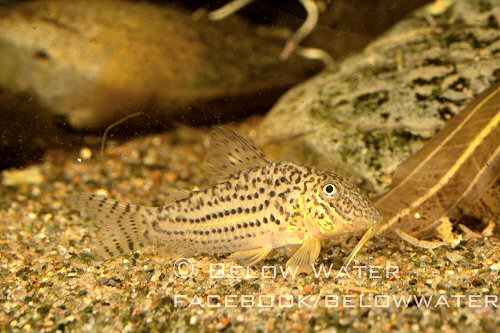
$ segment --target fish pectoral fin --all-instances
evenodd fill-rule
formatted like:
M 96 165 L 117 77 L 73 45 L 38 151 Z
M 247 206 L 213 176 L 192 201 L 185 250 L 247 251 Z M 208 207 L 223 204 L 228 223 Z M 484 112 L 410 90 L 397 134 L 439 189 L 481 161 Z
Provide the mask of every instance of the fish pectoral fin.
M 309 237 L 303 244 L 288 261 L 285 265 L 293 270 L 295 269 L 297 273 L 302 273 L 300 272 L 308 273 L 312 271 L 312 266 L 315 261 L 319 255 L 321 248 L 321 244 L 319 239 L 315 237 Z
M 347 259 L 344 263 L 343 267 L 347 268 L 349 267 L 352 261 L 359 251 L 368 240 L 370 240 L 374 233 L 374 228 L 369 228 L 355 246 L 354 248 Z
M 253 265 L 257 263 L 263 259 L 272 251 L 272 247 L 261 247 L 255 249 L 235 252 L 228 257 L 228 259 L 234 260 L 240 265 L 245 266 L 249 266 Z

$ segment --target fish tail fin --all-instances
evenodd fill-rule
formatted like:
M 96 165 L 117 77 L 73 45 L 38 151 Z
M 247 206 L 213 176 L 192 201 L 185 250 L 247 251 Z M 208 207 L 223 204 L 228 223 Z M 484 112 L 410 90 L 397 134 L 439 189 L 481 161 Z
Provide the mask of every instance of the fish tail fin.
M 79 193 L 70 197 L 69 203 L 74 209 L 78 210 L 93 219 L 100 227 L 97 240 L 94 247 L 97 254 L 105 258 L 120 256 L 137 250 L 145 248 L 148 243 L 147 233 L 148 225 L 146 214 L 147 208 L 140 206 L 123 203 L 115 200 L 110 200 L 105 197 L 89 193 Z

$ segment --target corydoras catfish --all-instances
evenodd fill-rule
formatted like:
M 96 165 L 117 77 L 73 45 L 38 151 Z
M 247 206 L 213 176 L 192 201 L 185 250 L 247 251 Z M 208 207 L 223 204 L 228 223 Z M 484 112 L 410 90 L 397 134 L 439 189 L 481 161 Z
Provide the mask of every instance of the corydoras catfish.
M 212 132 L 210 145 L 204 167 L 205 175 L 216 184 L 202 190 L 167 192 L 168 202 L 158 207 L 148 207 L 122 203 L 93 194 L 81 193 L 72 197 L 74 207 L 92 217 L 100 226 L 97 252 L 104 256 L 118 256 L 150 246 L 155 246 L 162 252 L 170 252 L 180 256 L 189 256 L 196 253 L 217 254 L 231 253 L 230 258 L 242 265 L 253 265 L 265 258 L 273 249 L 290 246 L 301 246 L 288 261 L 287 266 L 302 272 L 308 272 L 319 255 L 321 247 L 321 240 L 360 233 L 374 226 L 381 218 L 379 212 L 359 188 L 338 175 L 311 167 L 288 162 L 276 162 L 267 158 L 264 153 L 248 140 L 226 127 L 217 127 Z

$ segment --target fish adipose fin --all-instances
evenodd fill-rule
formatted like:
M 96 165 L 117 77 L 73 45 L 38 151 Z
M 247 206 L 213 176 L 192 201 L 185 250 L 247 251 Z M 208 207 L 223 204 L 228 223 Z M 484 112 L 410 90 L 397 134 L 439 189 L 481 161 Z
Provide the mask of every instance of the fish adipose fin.
M 172 189 L 168 189 L 163 192 L 163 194 L 164 204 L 168 204 L 187 197 L 190 195 L 190 191 L 186 190 Z
M 236 261 L 239 265 L 246 266 L 250 266 L 255 264 L 262 260 L 272 251 L 272 247 L 262 247 L 254 249 L 236 252 L 230 255 L 228 258 Z
M 286 266 L 299 273 L 303 272 L 308 273 L 312 271 L 312 266 L 319 255 L 321 248 L 321 244 L 319 239 L 315 237 L 309 237 L 291 258 L 290 258 L 286 264 Z
M 270 162 L 262 151 L 258 148 L 248 139 L 238 134 L 228 127 L 215 127 L 211 134 L 210 144 L 203 168 L 205 176 L 211 180 L 217 182 L 226 179 L 235 174 L 243 170 L 266 165 Z

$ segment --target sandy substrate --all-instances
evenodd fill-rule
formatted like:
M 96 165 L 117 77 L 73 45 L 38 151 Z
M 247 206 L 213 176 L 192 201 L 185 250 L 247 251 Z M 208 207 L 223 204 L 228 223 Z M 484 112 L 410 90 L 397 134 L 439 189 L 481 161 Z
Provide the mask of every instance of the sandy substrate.
M 355 265 L 372 267 L 337 272 L 357 240 L 352 239 L 340 244 L 326 244 L 317 263 L 318 270 L 323 265 L 327 268 L 316 275 L 285 276 L 281 271 L 287 259 L 287 254 L 278 254 L 249 270 L 229 267 L 236 265 L 220 257 L 196 256 L 178 266 L 153 254 L 140 253 L 102 262 L 91 253 L 91 242 L 98 229 L 66 204 L 67 197 L 74 192 L 97 192 L 137 204 L 161 205 L 165 188 L 188 188 L 205 184 L 199 167 L 208 141 L 207 131 L 149 136 L 108 148 L 106 157 L 101 160 L 96 147 L 78 152 L 49 151 L 43 164 L 34 166 L 11 186 L 0 185 L 0 329 L 6 331 L 29 331 L 44 332 L 63 331 L 108 332 L 156 331 L 295 332 L 364 332 L 397 331 L 458 332 L 496 331 L 500 325 L 499 312 L 500 241 L 495 237 L 463 241 L 456 249 L 442 248 L 432 251 L 415 248 L 401 241 L 374 239 L 356 259 Z

